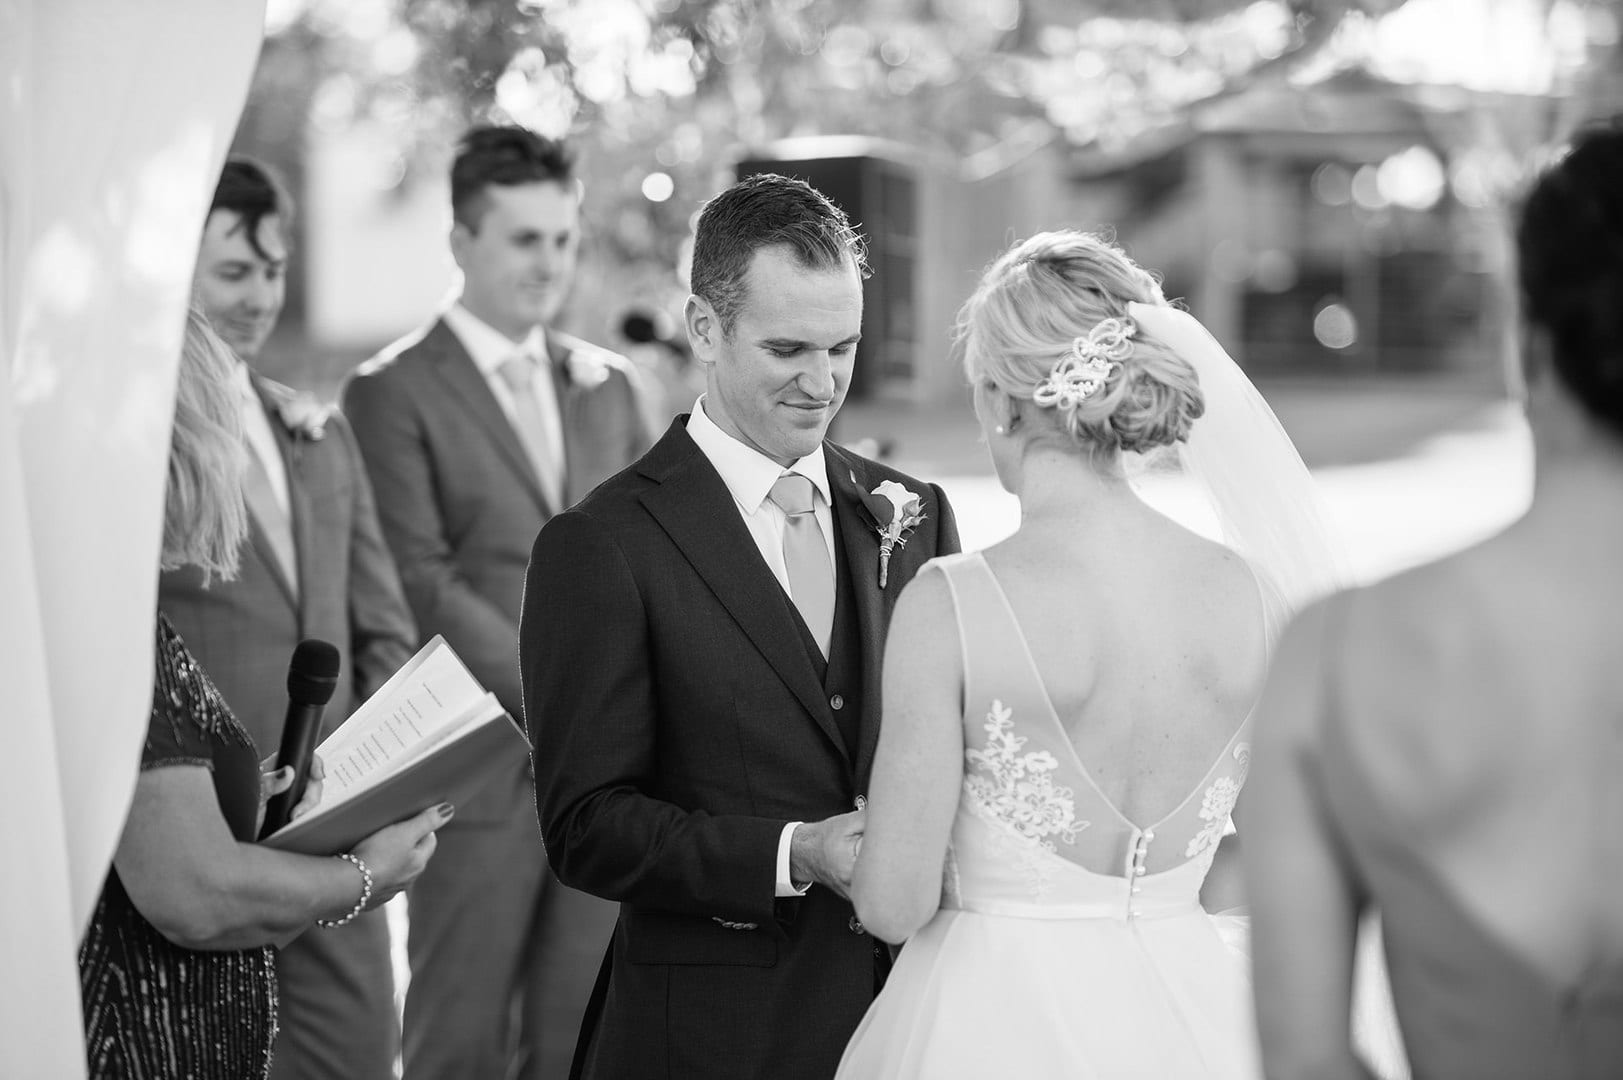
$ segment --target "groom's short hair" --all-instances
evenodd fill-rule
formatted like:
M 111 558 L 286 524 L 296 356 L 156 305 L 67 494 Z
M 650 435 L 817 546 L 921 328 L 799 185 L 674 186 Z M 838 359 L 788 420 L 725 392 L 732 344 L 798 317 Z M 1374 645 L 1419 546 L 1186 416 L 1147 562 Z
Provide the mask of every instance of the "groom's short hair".
M 839 207 L 807 183 L 771 172 L 750 176 L 712 198 L 701 211 L 695 232 L 690 279 L 690 290 L 710 304 L 720 321 L 723 332 L 730 335 L 745 297 L 747 271 L 756 251 L 769 247 L 788 247 L 803 266 L 814 269 L 838 268 L 849 258 L 864 279 L 869 275 L 865 243 Z
M 233 155 L 225 163 L 210 206 L 210 213 L 222 210 L 238 215 L 250 247 L 261 258 L 274 261 L 260 246 L 259 233 L 261 222 L 267 217 L 276 216 L 285 235 L 292 222 L 293 205 L 284 185 L 269 168 L 247 157 Z

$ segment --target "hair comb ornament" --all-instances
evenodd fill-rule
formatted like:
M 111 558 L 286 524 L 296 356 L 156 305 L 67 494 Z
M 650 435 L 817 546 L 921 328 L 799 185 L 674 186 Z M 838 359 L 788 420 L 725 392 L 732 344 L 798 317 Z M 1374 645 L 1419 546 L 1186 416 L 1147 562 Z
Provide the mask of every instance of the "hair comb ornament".
M 1117 366 L 1131 354 L 1136 326 L 1130 319 L 1109 318 L 1100 322 L 1087 335 L 1075 337 L 1067 355 L 1057 362 L 1049 375 L 1036 386 L 1032 399 L 1038 406 L 1074 410 L 1100 389 Z

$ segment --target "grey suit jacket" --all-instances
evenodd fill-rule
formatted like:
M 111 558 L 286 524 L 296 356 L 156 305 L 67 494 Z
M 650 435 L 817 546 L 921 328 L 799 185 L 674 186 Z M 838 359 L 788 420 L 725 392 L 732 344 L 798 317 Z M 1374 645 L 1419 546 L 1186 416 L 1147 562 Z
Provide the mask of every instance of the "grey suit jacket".
M 320 440 L 288 430 L 276 407 L 276 399 L 292 391 L 255 375 L 254 382 L 281 449 L 288 480 L 299 582 L 288 582 L 258 521 L 251 517 L 250 536 L 242 551 L 238 579 L 203 587 L 201 572 L 189 567 L 160 576 L 159 604 L 256 742 L 262 757 L 277 752 L 287 703 L 286 678 L 292 651 L 303 637 L 329 640 L 340 651 L 342 678 L 325 712 L 325 735 L 404 663 L 415 648 L 416 634 L 391 556 L 380 534 L 372 491 L 353 433 L 341 416 L 330 417 Z
M 354 428 L 375 488 L 384 535 L 397 560 L 408 599 L 423 637 L 442 633 L 470 669 L 515 718 L 523 718 L 518 655 L 518 628 L 526 568 L 538 530 L 563 507 L 549 506 L 513 426 L 458 337 L 441 319 L 361 365 L 343 393 L 344 410 Z M 549 332 L 546 339 L 561 416 L 567 478 L 565 496 L 570 505 L 638 458 L 651 442 L 627 374 L 629 362 L 605 350 Z M 493 780 L 488 790 L 457 809 L 462 823 L 501 820 L 516 810 L 528 814 L 529 784 L 523 755 L 516 755 L 508 782 Z
M 159 604 L 255 740 L 262 758 L 278 750 L 287 704 L 286 677 L 291 654 L 302 637 L 322 638 L 338 647 L 342 664 L 339 684 L 324 714 L 325 735 L 410 658 L 417 636 L 392 559 L 382 539 L 371 489 L 354 435 L 341 416 L 330 417 L 320 440 L 288 429 L 275 404 L 293 392 L 256 376 L 254 382 L 280 447 L 288 481 L 298 580 L 288 581 L 259 521 L 250 514 L 250 538 L 241 551 L 239 577 L 203 588 L 201 573 L 189 567 L 160 576 Z M 280 1023 L 271 1077 L 304 1080 L 380 1080 L 388 1076 L 398 1045 L 384 912 L 372 911 L 340 930 L 312 930 L 285 947 L 279 955 Z

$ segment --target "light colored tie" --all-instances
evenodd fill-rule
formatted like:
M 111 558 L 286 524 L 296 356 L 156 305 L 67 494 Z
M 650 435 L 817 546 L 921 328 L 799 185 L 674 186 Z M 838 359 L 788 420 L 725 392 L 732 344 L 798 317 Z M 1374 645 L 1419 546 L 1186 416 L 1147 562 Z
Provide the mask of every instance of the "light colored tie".
M 295 549 L 289 517 L 281 508 L 260 454 L 249 444 L 247 451 L 249 462 L 244 478 L 244 497 L 251 512 L 265 534 L 274 555 L 297 597 L 299 584 Z
M 514 407 L 514 425 L 538 478 L 544 496 L 554 511 L 565 510 L 562 500 L 562 441 L 553 418 L 546 415 L 539 402 L 533 384 L 535 377 L 547 377 L 546 373 L 539 370 L 536 360 L 526 352 L 512 356 L 500 366 L 499 373 L 511 391 Z
M 802 475 L 790 473 L 778 478 L 768 496 L 787 515 L 782 550 L 789 581 L 791 598 L 826 658 L 829 652 L 835 605 L 835 583 L 827 543 L 814 511 L 816 488 L 810 479 Z

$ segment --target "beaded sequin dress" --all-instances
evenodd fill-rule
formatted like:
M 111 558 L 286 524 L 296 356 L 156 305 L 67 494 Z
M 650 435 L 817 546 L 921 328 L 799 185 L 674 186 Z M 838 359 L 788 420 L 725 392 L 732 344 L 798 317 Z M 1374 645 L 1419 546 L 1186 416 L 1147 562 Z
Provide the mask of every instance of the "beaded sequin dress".
M 135 909 L 115 869 L 110 870 L 79 956 L 89 1076 L 139 1080 L 260 1078 L 268 1075 L 276 1023 L 276 989 L 273 951 L 269 946 L 238 951 L 194 951 L 172 944 Z M 258 808 L 258 755 L 254 744 L 162 613 L 157 618 L 156 667 L 152 710 L 141 768 L 200 766 L 210 769 L 222 813 L 237 840 L 253 841 Z
M 902 949 L 888 981 L 851 1039 L 838 1072 L 838 1080 L 964 1080 L 990 1078 L 1233 1080 L 1259 1077 L 1244 920 L 1211 915 L 1200 907 L 1199 894 L 1249 767 L 1249 719 L 1242 723 L 1183 803 L 1160 821 L 1140 825 L 1127 820 L 1095 785 L 1056 714 L 1014 614 L 984 559 L 974 553 L 938 560 L 952 594 L 965 661 L 964 776 L 951 836 L 940 910 Z

